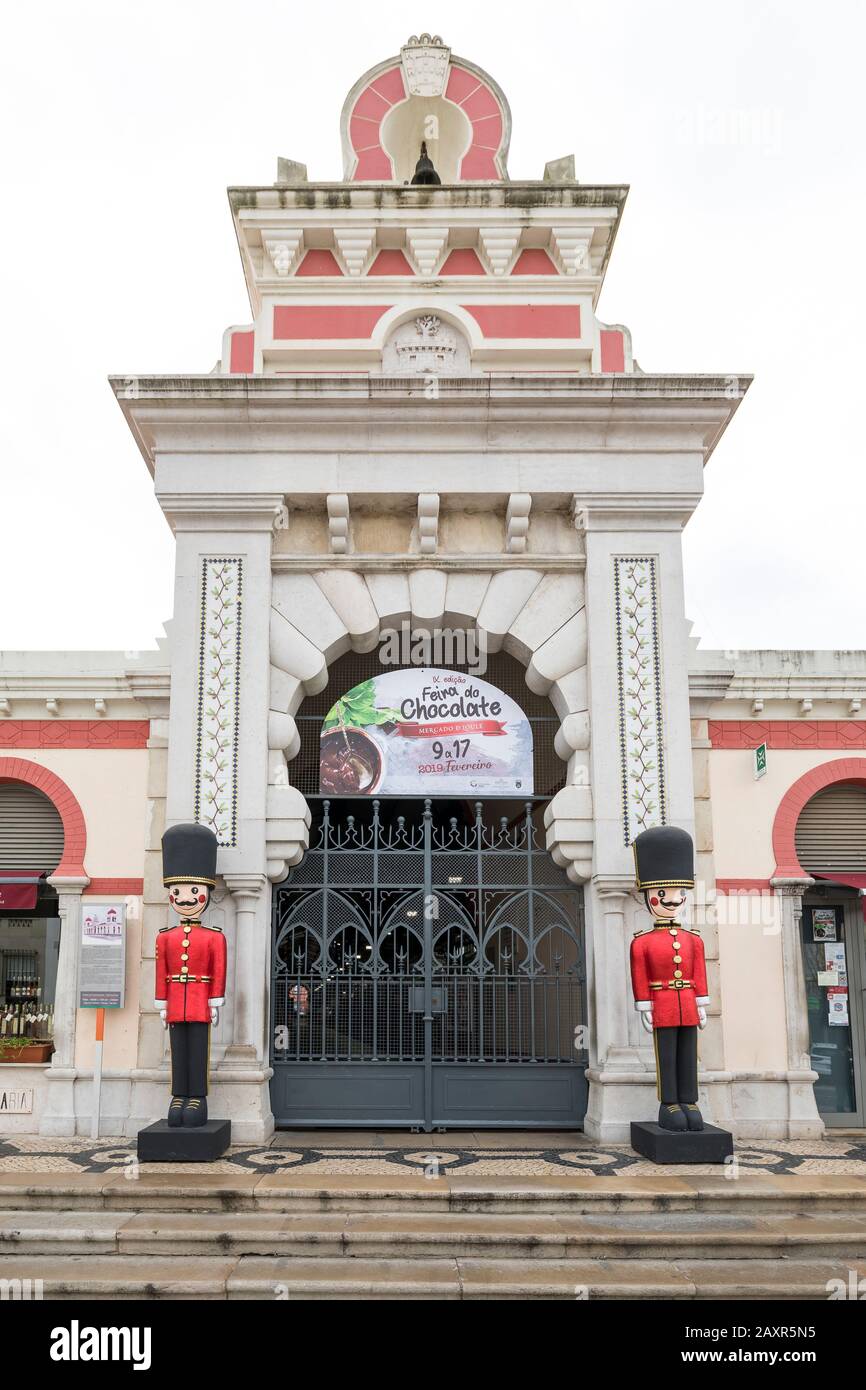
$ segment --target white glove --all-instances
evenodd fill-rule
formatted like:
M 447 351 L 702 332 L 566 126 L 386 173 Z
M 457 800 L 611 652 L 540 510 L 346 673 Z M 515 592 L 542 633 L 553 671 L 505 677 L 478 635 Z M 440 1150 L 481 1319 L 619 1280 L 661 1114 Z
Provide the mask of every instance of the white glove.
M 651 1006 L 650 1006 L 640 1011 L 640 1017 L 642 1025 L 647 1032 L 653 1033 L 653 1011 Z
M 707 1015 L 706 1008 L 703 1006 L 697 1005 L 698 1021 L 699 1019 L 698 1025 L 699 1029 L 703 1029 L 706 1025 L 707 1021 Z
M 211 1023 L 214 1027 L 218 1025 L 219 1019 L 219 1008 L 215 1007 L 211 1007 L 210 1012 Z
M 165 1029 L 168 1026 L 167 1021 L 167 1011 L 164 1007 L 163 1009 L 161 1009 L 159 1014 L 162 1025 Z

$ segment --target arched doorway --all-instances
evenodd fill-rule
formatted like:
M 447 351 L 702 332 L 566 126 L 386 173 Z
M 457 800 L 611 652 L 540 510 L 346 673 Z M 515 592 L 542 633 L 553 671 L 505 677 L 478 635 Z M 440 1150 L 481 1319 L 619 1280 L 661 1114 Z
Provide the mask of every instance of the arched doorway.
M 534 775 L 532 796 L 323 796 L 319 784 L 319 741 L 323 720 L 339 696 L 381 671 L 377 654 L 350 654 L 333 664 L 325 691 L 306 702 L 297 718 L 302 745 L 291 774 L 312 807 L 310 847 L 301 863 L 274 889 L 271 1000 L 273 1051 L 272 1106 L 277 1125 L 435 1128 L 580 1127 L 587 1103 L 582 1027 L 586 1014 L 582 893 L 554 863 L 545 845 L 544 809 L 562 783 L 565 769 L 552 746 L 559 722 L 547 700 L 527 690 L 521 665 L 505 653 L 490 657 L 484 679 L 518 702 L 532 728 Z
M 866 786 L 862 782 L 838 781 L 829 783 L 809 798 L 797 816 L 794 838 L 796 856 L 803 871 L 817 880 L 815 886 L 803 898 L 802 943 L 812 1067 L 819 1074 L 814 1089 L 818 1108 L 827 1126 L 862 1126 L 866 1121 L 866 1018 L 864 1014 L 864 989 L 866 985 L 866 901 L 859 889 L 866 886 Z

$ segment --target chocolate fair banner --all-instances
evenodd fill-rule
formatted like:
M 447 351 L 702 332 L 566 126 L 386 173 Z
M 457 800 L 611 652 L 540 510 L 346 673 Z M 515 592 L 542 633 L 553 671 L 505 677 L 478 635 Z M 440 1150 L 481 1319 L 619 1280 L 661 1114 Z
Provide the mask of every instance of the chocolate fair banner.
M 519 704 L 494 686 L 472 675 L 428 668 L 411 668 L 386 672 L 354 687 L 331 708 L 322 725 L 320 762 L 320 792 L 333 795 L 531 795 L 533 791 L 533 746 L 531 726 Z

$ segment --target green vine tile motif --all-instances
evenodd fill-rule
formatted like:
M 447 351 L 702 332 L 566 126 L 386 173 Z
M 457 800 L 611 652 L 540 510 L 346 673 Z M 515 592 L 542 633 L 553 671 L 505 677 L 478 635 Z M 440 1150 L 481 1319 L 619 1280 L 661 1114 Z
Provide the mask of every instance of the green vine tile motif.
M 243 566 L 241 558 L 208 558 L 202 560 L 202 574 L 195 779 L 195 820 L 214 829 L 221 847 L 235 847 L 237 843 L 238 744 Z
M 629 846 L 640 831 L 666 822 L 666 799 L 664 765 L 664 723 L 661 679 L 656 562 L 654 557 L 615 557 L 614 563 L 617 651 L 618 707 L 623 829 L 625 846 Z

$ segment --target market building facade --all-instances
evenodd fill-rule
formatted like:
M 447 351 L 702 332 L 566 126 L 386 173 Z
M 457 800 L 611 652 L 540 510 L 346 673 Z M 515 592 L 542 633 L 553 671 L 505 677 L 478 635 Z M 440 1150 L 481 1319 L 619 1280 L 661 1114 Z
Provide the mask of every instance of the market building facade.
M 631 1003 L 627 965 L 630 936 L 643 926 L 630 843 L 648 825 L 678 824 L 695 835 L 698 881 L 692 913 L 705 938 L 711 1005 L 701 1044 L 701 1103 L 708 1117 L 743 1137 L 817 1137 L 826 1125 L 864 1124 L 866 962 L 860 888 L 866 888 L 866 656 L 862 653 L 709 653 L 696 647 L 684 615 L 681 535 L 702 494 L 702 473 L 750 384 L 741 374 L 654 376 L 636 366 L 627 328 L 601 322 L 596 309 L 628 190 L 579 184 L 571 159 L 552 161 L 537 182 L 508 176 L 509 103 L 492 77 L 425 34 L 360 77 L 343 106 L 343 181 L 312 184 L 303 166 L 282 160 L 274 186 L 229 190 L 253 320 L 227 330 L 216 370 L 196 377 L 117 377 L 112 384 L 177 542 L 175 604 L 168 640 L 153 654 L 5 655 L 0 666 L 0 935 L 8 1019 L 53 1010 L 51 1060 L 0 1062 L 0 1088 L 32 1093 L 0 1126 L 62 1136 L 91 1129 L 93 1014 L 79 1005 L 83 914 L 123 911 L 126 945 L 125 998 L 107 1021 L 101 1131 L 130 1135 L 165 1110 L 168 1048 L 153 997 L 154 941 L 167 916 L 159 855 L 164 826 L 195 818 L 218 833 L 220 878 L 209 919 L 227 934 L 231 988 L 211 1044 L 212 1113 L 230 1117 L 237 1141 L 260 1142 L 278 1127 L 579 1127 L 602 1142 L 626 1140 L 630 1121 L 654 1112 L 653 1050 Z

